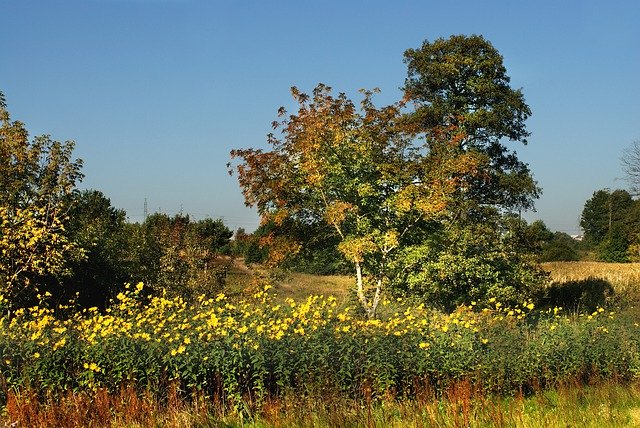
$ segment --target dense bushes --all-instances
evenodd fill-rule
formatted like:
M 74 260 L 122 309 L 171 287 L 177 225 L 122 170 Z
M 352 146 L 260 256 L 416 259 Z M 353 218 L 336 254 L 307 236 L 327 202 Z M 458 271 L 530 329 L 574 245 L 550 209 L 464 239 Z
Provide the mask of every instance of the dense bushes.
M 533 304 L 508 309 L 497 302 L 482 310 L 464 306 L 449 314 L 432 311 L 422 306 L 408 306 L 396 301 L 383 303 L 389 316 L 376 320 L 361 320 L 348 308 L 340 309 L 333 298 L 310 297 L 306 302 L 274 303 L 264 291 L 245 301 L 232 302 L 222 294 L 212 299 L 201 298 L 194 307 L 177 298 L 155 297 L 143 304 L 141 284 L 134 291 L 119 295 L 116 303 L 104 314 L 89 310 L 63 321 L 55 318 L 55 312 L 41 307 L 17 312 L 12 319 L 0 319 L 0 372 L 2 389 L 31 387 L 39 391 L 91 390 L 101 386 L 115 391 L 124 384 L 161 392 L 173 385 L 188 394 L 196 390 L 238 406 L 242 400 L 260 401 L 268 396 L 280 396 L 291 392 L 309 394 L 345 393 L 355 397 L 392 395 L 400 397 L 413 396 L 422 389 L 438 390 L 455 381 L 467 380 L 483 390 L 505 392 L 535 388 L 569 380 L 607 377 L 634 378 L 640 371 L 640 328 L 631 321 L 600 308 L 590 314 L 568 316 L 557 308 L 542 312 L 533 311 Z

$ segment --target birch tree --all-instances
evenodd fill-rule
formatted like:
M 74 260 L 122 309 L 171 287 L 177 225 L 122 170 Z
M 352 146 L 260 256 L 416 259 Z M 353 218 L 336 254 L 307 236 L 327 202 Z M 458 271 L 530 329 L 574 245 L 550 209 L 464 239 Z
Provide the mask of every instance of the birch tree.
M 410 136 L 400 124 L 402 103 L 376 108 L 372 101 L 373 91 L 364 91 L 359 108 L 342 93 L 334 96 L 328 86 L 319 83 L 310 97 L 293 87 L 291 93 L 298 106 L 297 113 L 289 115 L 282 107 L 279 111 L 279 119 L 273 123 L 274 129 L 282 131 L 280 135 L 270 134 L 267 139 L 268 149 L 237 149 L 230 153 L 235 162 L 229 165 L 230 173 L 236 172 L 248 206 L 256 206 L 264 223 L 272 223 L 275 227 L 270 235 L 271 261 L 276 264 L 303 247 L 304 242 L 287 235 L 286 225 L 292 221 L 308 225 L 326 224 L 337 238 L 339 251 L 353 266 L 356 296 L 369 318 L 375 317 L 377 306 L 389 280 L 389 264 L 397 256 L 399 248 L 421 241 L 428 232 L 431 224 L 448 215 L 448 208 L 454 197 L 466 188 L 471 177 L 475 179 L 487 157 L 473 150 L 463 150 L 464 130 L 461 126 L 443 125 L 433 129 L 428 139 Z

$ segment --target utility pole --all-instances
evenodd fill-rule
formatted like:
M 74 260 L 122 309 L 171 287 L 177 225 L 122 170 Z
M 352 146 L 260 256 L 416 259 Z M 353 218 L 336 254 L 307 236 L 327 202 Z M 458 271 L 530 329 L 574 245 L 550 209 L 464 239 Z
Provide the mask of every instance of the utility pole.
M 145 196 L 144 203 L 144 215 L 143 213 L 144 222 L 146 222 L 148 215 L 148 208 L 147 199 Z

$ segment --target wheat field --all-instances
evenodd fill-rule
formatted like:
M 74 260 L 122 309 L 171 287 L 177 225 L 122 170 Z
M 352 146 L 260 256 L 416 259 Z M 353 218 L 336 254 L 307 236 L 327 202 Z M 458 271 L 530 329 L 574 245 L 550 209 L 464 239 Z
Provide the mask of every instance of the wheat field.
M 549 272 L 552 281 L 558 283 L 563 283 L 571 281 L 577 281 L 589 279 L 600 279 L 608 282 L 614 289 L 617 294 L 631 294 L 640 293 L 640 263 L 612 263 L 585 261 L 577 262 L 549 262 L 542 265 L 543 269 Z

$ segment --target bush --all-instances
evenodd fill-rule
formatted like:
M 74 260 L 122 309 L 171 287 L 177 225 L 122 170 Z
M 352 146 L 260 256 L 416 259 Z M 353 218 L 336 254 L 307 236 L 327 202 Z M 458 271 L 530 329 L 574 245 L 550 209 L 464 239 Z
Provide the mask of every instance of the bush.
M 142 285 L 120 295 L 106 314 L 90 309 L 66 319 L 56 319 L 57 310 L 38 308 L 18 311 L 12 319 L 0 318 L 0 402 L 5 399 L 7 391 L 31 388 L 48 395 L 70 391 L 91 391 L 102 387 L 115 392 L 125 385 L 166 395 L 175 390 L 215 397 L 230 406 L 239 406 L 249 396 L 253 403 L 290 394 L 344 394 L 354 397 L 414 397 L 419 388 L 437 391 L 464 380 L 481 390 L 508 393 L 571 381 L 607 377 L 629 379 L 640 373 L 640 330 L 631 318 L 618 317 L 600 308 L 591 313 L 569 316 L 557 308 L 534 312 L 532 303 L 508 308 L 496 301 L 488 302 L 491 306 L 478 311 L 471 306 L 462 306 L 447 314 L 400 302 L 382 302 L 393 312 L 385 319 L 365 320 L 354 315 L 354 308 L 339 309 L 335 299 L 314 296 L 303 302 L 276 303 L 262 290 L 249 299 L 234 302 L 221 294 L 212 299 L 200 298 L 194 307 L 180 298 L 154 297 L 144 300 Z

